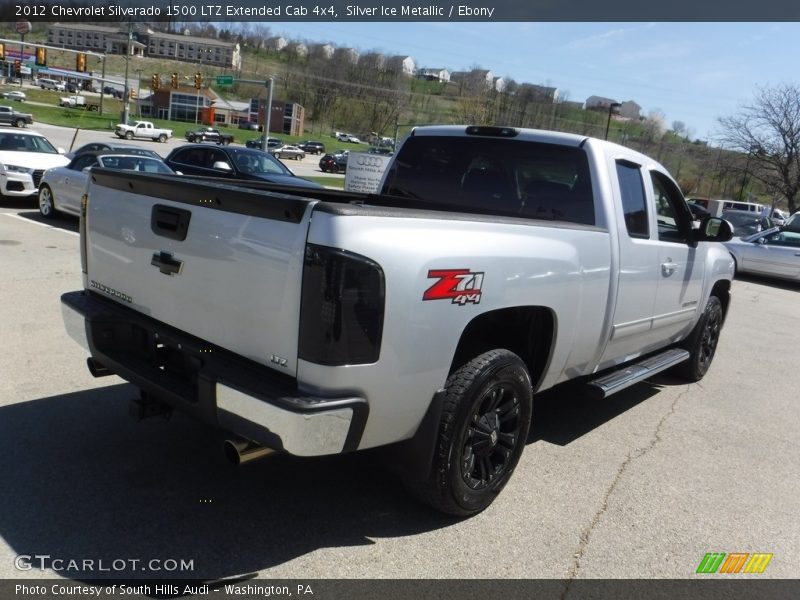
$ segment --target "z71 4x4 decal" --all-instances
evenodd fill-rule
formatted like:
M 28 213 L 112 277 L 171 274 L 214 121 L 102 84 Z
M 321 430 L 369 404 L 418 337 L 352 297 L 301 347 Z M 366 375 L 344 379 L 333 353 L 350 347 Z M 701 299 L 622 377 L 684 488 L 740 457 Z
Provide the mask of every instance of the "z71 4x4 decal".
M 468 269 L 441 269 L 437 270 L 429 270 L 427 277 L 439 280 L 424 291 L 422 301 L 450 299 L 453 304 L 464 305 L 468 303 L 479 304 L 481 297 L 481 290 L 484 272 L 472 272 Z

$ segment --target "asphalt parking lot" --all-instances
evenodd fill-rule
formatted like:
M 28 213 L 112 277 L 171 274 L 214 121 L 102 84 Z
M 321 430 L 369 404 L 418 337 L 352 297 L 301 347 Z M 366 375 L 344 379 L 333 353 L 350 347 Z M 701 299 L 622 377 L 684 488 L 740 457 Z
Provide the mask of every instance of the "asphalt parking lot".
M 265 578 L 692 578 L 706 552 L 762 552 L 774 555 L 763 575 L 736 577 L 792 578 L 800 577 L 800 458 L 797 449 L 800 408 L 794 371 L 798 362 L 800 286 L 753 279 L 735 281 L 732 305 L 713 367 L 701 383 L 687 386 L 665 374 L 600 403 L 571 388 L 536 398 L 533 431 L 516 473 L 499 499 L 480 516 L 458 521 L 435 514 L 406 494 L 377 452 L 321 459 L 274 458 L 235 469 L 223 459 L 220 435 L 183 416 L 135 423 L 126 413 L 136 390 L 115 376 L 94 380 L 86 370 L 84 351 L 66 335 L 60 316 L 59 294 L 80 288 L 77 221 L 67 218 L 43 224 L 33 202 L 0 200 L 0 253 L 2 257 L 0 394 L 0 578 L 189 577 L 215 580 L 254 572 Z M 112 573 L 54 568 L 56 559 L 193 561 L 191 572 L 140 571 L 132 562 Z M 45 567 L 20 570 L 19 555 L 50 555 Z

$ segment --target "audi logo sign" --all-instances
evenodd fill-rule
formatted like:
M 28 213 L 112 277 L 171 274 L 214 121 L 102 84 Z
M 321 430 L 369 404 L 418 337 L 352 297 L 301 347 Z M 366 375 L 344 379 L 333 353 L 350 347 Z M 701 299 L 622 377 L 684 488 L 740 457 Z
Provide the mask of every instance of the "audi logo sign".
M 349 152 L 344 190 L 348 191 L 366 193 L 375 193 L 379 192 L 380 183 L 384 172 L 389 164 L 391 157 L 382 155 Z
M 363 154 L 358 154 L 355 161 L 357 165 L 365 167 L 381 168 L 385 165 L 385 160 L 380 157 L 373 155 L 365 154 L 361 153 Z

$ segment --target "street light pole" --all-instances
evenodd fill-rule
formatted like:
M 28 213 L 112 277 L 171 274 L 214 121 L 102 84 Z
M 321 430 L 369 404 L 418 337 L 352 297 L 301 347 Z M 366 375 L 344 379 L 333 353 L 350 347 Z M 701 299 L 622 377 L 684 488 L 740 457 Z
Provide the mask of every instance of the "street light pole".
M 608 141 L 608 137 L 612 112 L 615 108 L 618 109 L 622 106 L 620 103 L 613 102 L 609 104 L 608 111 L 608 116 L 604 139 Z

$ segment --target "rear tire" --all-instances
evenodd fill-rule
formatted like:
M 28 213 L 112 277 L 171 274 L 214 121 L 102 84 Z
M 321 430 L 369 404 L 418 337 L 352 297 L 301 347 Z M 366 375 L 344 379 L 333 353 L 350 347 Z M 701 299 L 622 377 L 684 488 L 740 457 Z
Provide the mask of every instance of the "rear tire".
M 412 493 L 437 510 L 453 516 L 470 516 L 482 511 L 490 505 L 510 479 L 524 449 L 531 421 L 532 405 L 532 389 L 530 375 L 524 363 L 516 354 L 504 349 L 496 349 L 482 354 L 458 369 L 448 378 L 431 474 L 424 482 L 406 482 Z
M 722 326 L 723 316 L 722 303 L 718 297 L 711 295 L 705 309 L 694 329 L 682 346 L 690 352 L 690 358 L 676 367 L 676 373 L 691 382 L 696 382 L 702 379 L 709 369 L 717 347 Z

